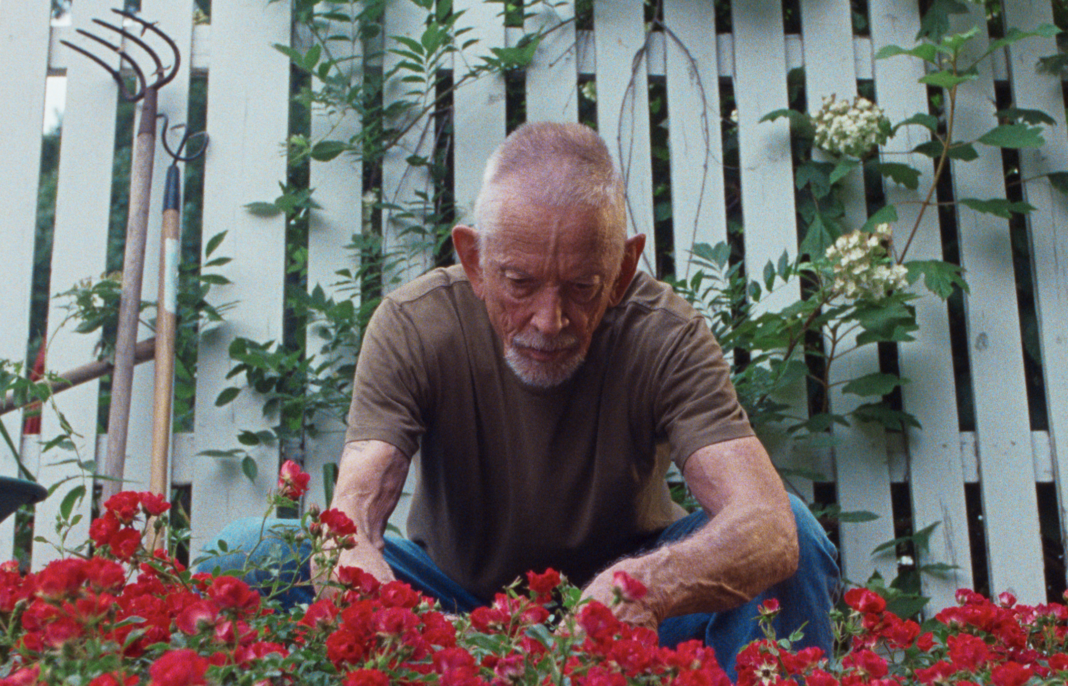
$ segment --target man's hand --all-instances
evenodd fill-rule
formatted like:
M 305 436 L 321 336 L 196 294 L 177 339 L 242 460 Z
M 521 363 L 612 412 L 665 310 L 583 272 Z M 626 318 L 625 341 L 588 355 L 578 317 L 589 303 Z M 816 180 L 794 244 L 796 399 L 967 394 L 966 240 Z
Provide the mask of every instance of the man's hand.
M 598 601 L 611 609 L 619 620 L 656 631 L 663 618 L 656 605 L 656 597 L 627 571 L 627 559 L 613 565 L 599 574 L 583 589 L 582 598 Z
M 621 560 L 594 578 L 582 594 L 612 607 L 615 573 L 622 570 L 649 589 L 645 597 L 612 608 L 619 619 L 654 629 L 666 618 L 687 614 L 717 612 L 742 605 L 763 590 L 795 573 L 798 556 L 796 526 L 785 490 L 764 449 L 756 438 L 742 438 L 712 445 L 695 452 L 684 465 L 684 477 L 696 499 L 708 513 L 711 521 L 688 537 L 639 556 Z
M 409 468 L 409 458 L 395 447 L 385 442 L 368 440 L 346 444 L 340 461 L 339 474 L 331 506 L 347 515 L 356 525 L 356 547 L 339 552 L 337 566 L 359 567 L 385 584 L 395 578 L 381 552 L 384 546 L 384 532 L 389 518 L 398 503 Z M 321 590 L 327 578 L 336 576 L 336 569 L 321 569 L 322 561 L 313 559 L 311 563 L 312 580 L 317 589 Z

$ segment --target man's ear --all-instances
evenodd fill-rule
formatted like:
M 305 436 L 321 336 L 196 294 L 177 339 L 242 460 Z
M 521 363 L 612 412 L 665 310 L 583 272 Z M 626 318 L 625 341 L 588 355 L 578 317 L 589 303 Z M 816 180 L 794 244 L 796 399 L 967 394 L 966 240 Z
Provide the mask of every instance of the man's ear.
M 481 263 L 478 233 L 474 228 L 463 225 L 457 225 L 452 230 L 452 239 L 457 255 L 477 297 L 482 298 L 483 290 L 483 275 Z
M 646 238 L 645 234 L 638 234 L 625 241 L 620 272 L 613 286 L 609 306 L 613 307 L 621 302 L 637 270 L 638 265 L 645 246 Z

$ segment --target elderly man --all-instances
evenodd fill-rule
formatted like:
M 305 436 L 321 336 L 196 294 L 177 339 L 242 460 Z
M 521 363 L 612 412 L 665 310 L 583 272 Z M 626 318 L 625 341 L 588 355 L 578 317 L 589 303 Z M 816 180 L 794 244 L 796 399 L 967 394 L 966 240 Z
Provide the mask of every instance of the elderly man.
M 659 630 L 663 645 L 702 637 L 728 665 L 741 645 L 758 636 L 756 604 L 775 596 L 783 607 L 778 626 L 786 634 L 806 623 L 806 642 L 830 648 L 828 613 L 837 578 L 833 547 L 800 501 L 792 502 L 736 399 L 725 360 L 702 317 L 666 285 L 637 270 L 646 237 L 627 237 L 623 184 L 604 143 L 590 128 L 575 124 L 530 123 L 516 130 L 489 159 L 472 226 L 457 225 L 451 233 L 460 265 L 431 272 L 388 295 L 371 320 L 358 363 L 347 436 L 333 506 L 347 513 L 358 527 L 358 546 L 341 554 L 340 564 L 360 567 L 384 581 L 398 577 L 457 611 L 470 611 L 527 570 L 559 569 L 591 598 L 611 604 L 613 573 L 623 570 L 650 589 L 645 598 L 616 608 L 622 619 Z M 421 453 L 407 541 L 383 535 L 416 451 Z M 671 458 L 703 510 L 688 516 L 671 502 L 664 477 Z

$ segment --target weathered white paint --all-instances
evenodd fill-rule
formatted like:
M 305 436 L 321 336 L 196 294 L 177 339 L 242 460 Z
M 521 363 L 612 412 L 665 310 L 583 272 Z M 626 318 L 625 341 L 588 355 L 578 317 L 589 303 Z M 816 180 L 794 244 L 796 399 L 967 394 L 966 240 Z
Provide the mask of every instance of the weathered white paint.
M 80 55 L 72 55 L 67 71 L 66 113 L 64 117 L 57 197 L 50 291 L 53 295 L 48 314 L 49 345 L 47 365 L 50 370 L 64 371 L 95 359 L 94 346 L 100 334 L 78 334 L 69 326 L 59 327 L 66 313 L 54 295 L 67 290 L 84 279 L 99 280 L 105 267 L 116 105 L 116 87 L 110 76 L 96 64 Z M 39 480 L 47 486 L 68 479 L 53 496 L 37 507 L 36 516 L 50 536 L 64 494 L 79 483 L 90 488 L 77 464 L 56 464 L 68 460 L 93 461 L 96 434 L 98 384 L 93 381 L 57 397 L 57 403 L 75 433 L 73 450 L 54 449 L 41 456 Z M 96 31 L 99 27 L 90 23 L 92 18 L 110 15 L 110 4 L 101 0 L 88 0 L 72 10 L 73 27 Z M 58 555 L 49 544 L 34 543 L 33 564 L 37 569 Z M 87 537 L 88 529 L 89 499 L 85 498 L 75 511 L 85 517 L 71 534 L 75 539 Z M 61 432 L 55 413 L 47 412 L 42 419 L 42 437 L 51 438 Z M 79 45 L 86 47 L 85 40 L 78 37 Z
M 431 178 L 425 167 L 410 167 L 406 161 L 412 156 L 429 159 L 433 153 L 435 132 L 431 114 L 433 93 L 420 95 L 422 84 L 405 83 L 401 79 L 412 74 L 405 71 L 394 76 L 385 84 L 383 96 L 386 107 L 395 102 L 416 99 L 418 106 L 387 124 L 403 132 L 386 153 L 383 161 L 382 185 L 383 201 L 397 205 L 397 209 L 383 211 L 383 245 L 387 253 L 395 252 L 400 262 L 384 276 L 386 290 L 392 289 L 426 271 L 433 261 L 425 249 L 434 238 L 424 232 L 425 203 L 432 199 L 434 190 Z M 406 36 L 419 41 L 425 27 L 426 12 L 408 1 L 391 3 L 383 24 L 383 30 L 386 35 Z M 398 55 L 386 53 L 383 59 L 383 68 L 387 74 L 403 59 Z M 408 257 L 421 249 L 418 254 Z
M 498 144 L 504 140 L 506 128 L 506 95 L 503 74 L 487 74 L 457 89 L 454 94 L 454 188 L 457 216 L 457 221 L 469 224 L 474 222 L 474 204 L 482 182 L 482 172 L 486 161 Z M 479 0 L 456 0 L 455 9 L 464 13 L 460 20 L 462 25 L 472 27 L 465 35 L 464 39 L 477 41 L 458 56 L 455 60 L 467 66 L 476 65 L 495 48 L 503 48 L 505 44 L 504 18 L 500 15 L 504 6 Z
M 5 0 L 0 5 L 0 73 L 6 75 L 0 81 L 0 121 L 4 122 L 5 144 L 0 150 L 0 203 L 5 209 L 5 262 L 6 266 L 5 295 L 0 301 L 0 320 L 6 324 L 0 328 L 0 358 L 23 361 L 26 355 L 32 280 L 39 169 L 41 150 L 41 130 L 44 108 L 49 39 L 49 6 L 44 2 L 30 3 Z M 7 559 L 13 554 L 13 518 L 0 524 L 0 557 Z M 15 412 L 3 417 L 3 427 L 18 446 L 21 434 L 22 412 Z M 0 443 L 0 450 L 5 454 L 0 461 L 0 476 L 18 476 L 18 464 L 5 443 Z
M 526 72 L 526 96 L 527 118 L 531 121 L 576 121 L 578 117 L 577 70 L 577 51 L 573 0 L 567 0 L 555 6 L 545 3 L 537 5 L 534 16 L 526 20 L 525 29 L 530 32 L 552 29 L 541 41 Z
M 900 373 L 911 381 L 902 388 L 905 409 L 919 417 L 924 429 L 908 431 L 906 445 L 915 527 L 916 531 L 939 521 L 935 536 L 931 538 L 929 555 L 920 562 L 955 564 L 957 569 L 943 577 L 924 576 L 924 592 L 932 597 L 936 606 L 943 607 L 953 602 L 956 588 L 971 586 L 971 560 L 960 462 L 959 433 L 947 310 L 944 302 L 929 296 L 915 302 L 919 327 L 915 342 L 898 344 Z M 905 162 L 924 172 L 916 192 L 887 181 L 883 183 L 888 202 L 898 204 L 899 221 L 894 227 L 895 245 L 902 251 L 913 226 L 921 220 L 908 255 L 920 259 L 941 259 L 942 251 L 937 213 L 932 209 L 919 218 L 919 205 L 909 204 L 921 200 L 933 178 L 933 166 L 929 159 L 917 154 L 905 155 L 918 144 L 930 139 L 926 129 L 916 126 L 902 128 L 884 148 L 885 161 Z M 916 81 L 925 74 L 921 61 L 900 57 L 875 62 L 877 99 L 891 121 L 899 121 L 927 109 L 926 87 Z M 918 7 L 906 0 L 880 0 L 870 5 L 872 40 L 875 51 L 889 44 L 910 45 L 919 25 Z
M 984 514 L 988 535 L 991 588 L 1012 590 L 1026 602 L 1040 602 L 1046 597 L 1031 453 L 1030 428 L 1024 378 L 1022 345 L 1007 221 L 961 207 L 957 210 L 962 265 L 968 274 L 972 294 L 965 300 L 968 348 L 972 369 Z M 979 65 L 979 79 L 958 89 L 956 137 L 960 140 L 974 140 L 996 126 L 992 72 L 987 61 Z M 953 163 L 955 198 L 1006 197 L 1000 150 L 979 146 L 980 158 L 970 163 Z M 967 48 L 965 59 L 983 53 L 988 43 L 981 12 L 969 12 L 968 21 L 981 23 L 980 32 Z M 955 17 L 954 30 L 963 30 L 963 19 Z
M 679 0 L 670 0 L 664 4 L 664 19 L 667 29 L 665 53 L 669 115 L 669 145 L 672 172 L 671 183 L 672 213 L 676 270 L 679 276 L 688 276 L 690 251 L 695 243 L 717 244 L 727 239 L 725 205 L 717 50 L 715 33 L 707 29 L 715 23 L 715 12 L 713 6 Z
M 1036 298 L 1048 413 L 1051 447 L 1059 493 L 1062 531 L 1068 531 L 1068 518 L 1064 504 L 1068 495 L 1068 373 L 1063 362 L 1068 356 L 1068 231 L 1068 205 L 1064 196 L 1052 188 L 1046 179 L 1037 177 L 1050 172 L 1068 169 L 1068 149 L 1063 144 L 1068 124 L 1065 119 L 1061 80 L 1054 76 L 1036 74 L 1034 66 L 1039 57 L 1056 54 L 1056 39 L 1029 39 L 1012 46 L 1008 49 L 1014 99 L 1016 107 L 1040 109 L 1054 118 L 1057 126 L 1046 129 L 1044 136 L 1047 141 L 1059 141 L 1063 145 L 1048 145 L 1040 151 L 1020 150 L 1021 177 L 1032 180 L 1024 185 L 1024 198 L 1037 209 L 1029 216 L 1032 268 L 1036 283 Z M 1027 0 L 1007 0 L 1005 4 L 1006 21 L 1029 29 L 1041 24 L 1052 24 L 1051 4 Z
M 879 545 L 894 538 L 893 513 L 890 495 L 890 476 L 884 429 L 878 425 L 855 422 L 849 427 L 833 426 L 839 503 L 844 511 L 869 511 L 879 518 L 868 522 L 841 522 L 840 529 L 843 546 L 842 557 L 847 576 L 853 581 L 863 582 L 876 570 L 885 578 L 894 578 L 897 561 L 892 553 L 872 557 L 871 552 Z M 850 3 L 846 0 L 823 1 L 801 0 L 802 35 L 807 49 L 806 59 L 822 68 L 805 70 L 807 106 L 810 114 L 818 113 L 826 97 L 835 97 L 839 101 L 852 101 L 857 93 Z M 878 399 L 842 393 L 840 383 L 880 371 L 877 348 L 869 347 L 835 360 L 829 370 L 831 411 L 846 415 L 861 405 Z M 842 224 L 843 233 L 859 228 L 866 219 L 865 193 L 862 174 L 855 170 L 841 181 L 845 214 Z M 840 353 L 855 346 L 858 330 L 833 343 Z M 829 157 L 816 150 L 812 156 L 827 161 Z M 832 341 L 825 339 L 824 345 L 829 351 Z
M 620 167 L 626 184 L 631 233 L 643 233 L 648 237 L 641 268 L 655 274 L 655 238 L 653 234 L 652 178 L 650 145 L 646 57 L 635 55 L 645 41 L 643 7 L 637 3 L 622 3 L 615 0 L 594 0 L 594 24 L 600 29 L 595 33 L 597 101 L 597 128 Z
M 258 341 L 280 341 L 282 334 L 282 311 L 284 272 L 284 219 L 280 216 L 265 218 L 252 215 L 244 207 L 247 203 L 271 200 L 278 195 L 278 181 L 285 178 L 286 160 L 280 153 L 279 142 L 287 139 L 289 60 L 273 48 L 271 44 L 290 42 L 290 2 L 264 3 L 259 0 L 242 0 L 214 5 L 211 25 L 216 36 L 234 36 L 235 40 L 213 41 L 212 69 L 209 81 L 207 129 L 211 140 L 205 163 L 203 234 L 204 246 L 217 232 L 229 232 L 213 257 L 228 256 L 234 260 L 218 270 L 234 283 L 213 289 L 211 297 L 213 304 L 234 303 L 223 324 L 202 337 L 199 350 L 195 428 L 197 450 L 238 448 L 236 437 L 241 430 L 261 431 L 275 422 L 264 417 L 257 399 L 247 390 L 226 407 L 217 410 L 213 405 L 221 390 L 235 382 L 224 378 L 233 365 L 228 356 L 229 345 L 239 335 Z M 243 476 L 239 459 L 198 456 L 192 489 L 193 549 L 231 519 L 264 511 L 264 495 L 273 487 L 277 473 L 278 447 L 259 446 L 248 449 L 258 464 L 258 477 L 254 484 Z
M 347 247 L 363 231 L 363 163 L 355 154 L 346 153 L 328 162 L 310 161 L 310 184 L 315 190 L 315 199 L 322 209 L 312 210 L 309 221 L 308 264 L 308 291 L 321 286 L 327 297 L 339 301 L 360 296 L 351 279 L 340 276 L 338 272 L 356 273 L 360 265 L 360 255 Z M 304 502 L 328 508 L 324 486 L 323 466 L 338 462 L 343 447 L 345 426 L 344 418 L 321 413 L 314 418 L 316 432 L 304 438 L 304 467 L 311 476 L 310 490 Z M 312 110 L 311 133 L 314 142 L 325 139 L 347 141 L 359 134 L 361 124 L 355 111 L 332 112 L 319 104 Z M 358 58 L 363 52 L 360 40 L 352 40 L 349 25 L 332 25 L 329 29 L 330 34 L 351 36 L 349 42 L 336 41 L 331 50 L 337 60 L 352 58 L 349 82 L 354 85 L 362 81 L 362 64 Z M 307 330 L 308 350 L 318 363 L 324 360 L 316 342 L 320 340 L 321 322 L 311 322 Z M 352 362 L 351 356 L 335 360 L 334 368 Z

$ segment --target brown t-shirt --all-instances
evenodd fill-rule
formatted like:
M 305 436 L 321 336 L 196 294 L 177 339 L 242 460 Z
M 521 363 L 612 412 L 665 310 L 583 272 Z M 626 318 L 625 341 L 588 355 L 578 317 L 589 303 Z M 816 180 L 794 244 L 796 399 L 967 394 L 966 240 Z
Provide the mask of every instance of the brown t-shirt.
M 622 302 L 608 311 L 594 335 L 585 363 L 567 383 L 545 391 L 523 385 L 505 363 L 501 344 L 460 266 L 433 271 L 388 295 L 370 321 L 358 363 L 346 440 L 382 440 L 411 455 L 421 448 L 418 477 L 407 532 L 450 577 L 475 594 L 486 599 L 526 571 L 552 567 L 567 574 L 572 583 L 582 584 L 653 532 L 670 524 L 677 516 L 664 481 L 668 458 L 657 459 L 656 445 L 665 440 L 679 469 L 698 448 L 753 433 L 730 383 L 728 366 L 704 319 L 666 285 L 639 271 Z

